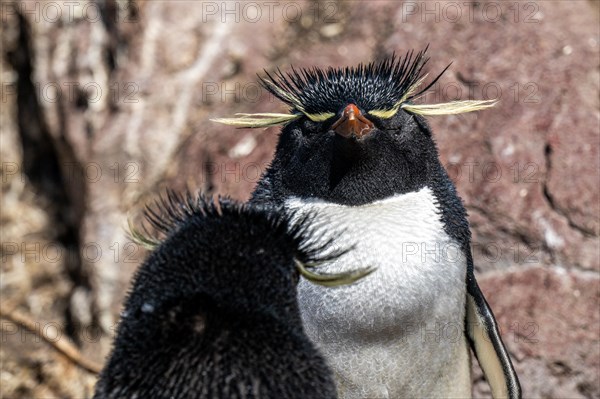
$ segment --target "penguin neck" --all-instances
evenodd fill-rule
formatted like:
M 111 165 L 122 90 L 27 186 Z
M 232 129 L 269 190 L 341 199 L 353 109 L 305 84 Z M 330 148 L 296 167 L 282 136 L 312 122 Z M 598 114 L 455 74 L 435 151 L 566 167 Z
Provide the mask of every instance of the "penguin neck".
M 358 206 L 412 192 L 417 192 L 426 187 L 431 187 L 439 183 L 452 185 L 437 157 L 426 154 L 423 161 L 418 165 L 413 165 L 409 160 L 392 163 L 385 160 L 374 158 L 349 160 L 343 155 L 333 157 L 320 172 L 304 173 L 298 168 L 291 169 L 281 168 L 276 160 L 258 185 L 253 195 L 252 202 L 260 202 L 264 200 L 282 205 L 286 199 L 291 197 L 314 200 L 319 200 L 342 205 Z
M 358 175 L 355 184 L 356 189 L 354 193 L 339 193 L 323 187 L 308 186 L 304 181 L 294 187 L 289 187 L 283 171 L 277 158 L 258 184 L 251 198 L 251 202 L 284 205 L 288 199 L 293 198 L 297 200 L 326 202 L 340 205 L 355 206 L 367 205 L 374 202 L 393 198 L 400 195 L 419 191 L 425 188 L 431 189 L 434 200 L 440 212 L 445 231 L 461 245 L 466 254 L 470 254 L 470 231 L 466 211 L 453 183 L 440 162 L 435 151 L 427 155 L 423 175 L 417 174 L 415 179 L 406 179 L 400 174 L 394 174 L 391 170 L 387 176 L 378 177 L 373 183 L 362 184 Z M 368 180 L 370 176 L 368 170 L 363 179 Z

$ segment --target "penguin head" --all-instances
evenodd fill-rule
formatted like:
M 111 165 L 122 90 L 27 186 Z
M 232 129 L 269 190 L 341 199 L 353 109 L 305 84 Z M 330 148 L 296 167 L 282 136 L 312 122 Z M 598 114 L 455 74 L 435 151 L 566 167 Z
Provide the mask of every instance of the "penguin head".
M 350 282 L 348 273 L 337 275 L 319 275 L 314 270 L 317 263 L 333 259 L 340 252 L 318 241 L 305 227 L 306 218 L 298 217 L 294 223 L 279 208 L 238 203 L 225 199 L 215 201 L 191 194 L 181 195 L 169 192 L 146 210 L 147 226 L 152 226 L 152 235 L 142 226 L 130 229 L 133 240 L 154 250 L 137 271 L 123 311 L 112 353 L 96 386 L 95 398 L 164 397 L 230 398 L 234 396 L 292 398 L 317 397 L 335 398 L 334 381 L 325 362 L 304 333 L 297 301 L 296 286 L 301 275 L 318 282 L 335 284 Z
M 278 71 L 261 79 L 263 86 L 276 97 L 290 106 L 289 114 L 244 114 L 241 118 L 219 119 L 215 121 L 241 127 L 258 127 L 284 124 L 270 172 L 279 180 L 275 188 L 281 196 L 313 197 L 349 205 L 359 205 L 396 194 L 417 190 L 427 184 L 431 171 L 436 169 L 438 161 L 437 149 L 423 115 L 453 114 L 473 111 L 491 106 L 493 101 L 462 101 L 431 105 L 420 105 L 412 103 L 435 84 L 449 66 L 442 71 L 427 85 L 423 86 L 427 76 L 423 71 L 428 60 L 425 49 L 417 53 L 410 51 L 402 57 L 391 56 L 383 61 L 343 68 L 293 70 L 288 73 Z
M 170 191 L 145 211 L 146 219 L 155 231 L 155 238 L 144 229 L 144 233 L 130 226 L 131 234 L 136 241 L 154 249 L 149 258 L 138 271 L 130 300 L 136 301 L 135 309 L 152 308 L 200 295 L 221 306 L 249 313 L 259 313 L 267 311 L 283 317 L 297 317 L 295 287 L 301 275 L 315 283 L 332 286 L 351 283 L 371 272 L 370 268 L 349 273 L 331 274 L 319 274 L 315 269 L 319 264 L 343 254 L 343 249 L 328 248 L 329 242 L 317 245 L 306 228 L 308 216 L 296 219 L 295 223 L 277 207 L 242 204 L 227 199 L 211 200 L 190 194 L 180 195 Z
M 430 162 L 438 158 L 434 142 L 425 121 L 400 108 L 382 117 L 370 113 L 376 106 L 376 99 L 350 91 L 349 99 L 340 101 L 325 120 L 313 120 L 305 114 L 282 129 L 272 168 L 277 171 L 281 190 L 285 191 L 284 195 L 305 198 L 312 197 L 348 205 L 359 205 L 400 193 L 416 190 L 426 181 Z M 355 87 L 376 87 L 376 83 L 369 86 L 368 78 L 378 83 L 375 78 L 350 69 L 350 80 L 361 82 Z

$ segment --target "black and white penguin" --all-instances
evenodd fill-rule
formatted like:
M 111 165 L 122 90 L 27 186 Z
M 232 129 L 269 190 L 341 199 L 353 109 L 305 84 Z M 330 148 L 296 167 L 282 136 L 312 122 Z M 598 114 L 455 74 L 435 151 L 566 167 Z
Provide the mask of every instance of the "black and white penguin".
M 309 213 L 315 216 L 310 225 L 314 234 L 331 239 L 338 245 L 355 244 L 355 249 L 326 264 L 325 271 L 340 272 L 366 264 L 377 267 L 376 271 L 357 284 L 330 290 L 301 282 L 298 291 L 301 315 L 308 335 L 324 354 L 335 373 L 340 398 L 424 398 L 471 397 L 472 384 L 469 343 L 479 361 L 495 398 L 520 398 L 521 392 L 519 382 L 491 311 L 475 279 L 466 211 L 440 160 L 431 131 L 423 116 L 463 113 L 491 107 L 494 101 L 463 101 L 440 104 L 414 104 L 414 100 L 431 87 L 445 70 L 426 87 L 419 87 L 424 81 L 425 51 L 352 68 L 294 70 L 287 74 L 278 71 L 261 79 L 265 88 L 292 108 L 289 114 L 244 114 L 240 117 L 214 119 L 218 122 L 239 127 L 259 127 L 283 124 L 273 161 L 255 189 L 251 202 L 280 205 L 297 216 Z M 342 232 L 335 236 L 327 236 L 326 231 Z
M 112 353 L 99 378 L 94 398 L 200 398 L 221 399 L 244 398 L 336 398 L 335 383 L 325 361 L 306 336 L 302 326 L 295 289 L 301 273 L 311 278 L 317 274 L 306 267 L 336 257 L 332 251 L 321 259 L 320 254 L 324 249 L 321 244 L 311 245 L 312 238 L 306 235 L 301 223 L 293 226 L 276 209 L 239 204 L 226 200 L 215 202 L 192 196 L 179 196 L 172 193 L 159 204 L 159 211 L 150 209 L 147 214 L 149 222 L 167 237 L 161 243 L 133 234 L 143 242 L 158 246 L 136 273 L 131 290 L 125 303 Z M 320 276 L 325 284 L 347 283 L 361 276 L 356 275 Z

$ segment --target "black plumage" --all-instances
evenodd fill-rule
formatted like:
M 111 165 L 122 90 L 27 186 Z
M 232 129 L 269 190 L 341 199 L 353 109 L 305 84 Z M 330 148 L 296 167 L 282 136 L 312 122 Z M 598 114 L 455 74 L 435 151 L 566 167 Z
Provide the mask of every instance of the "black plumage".
M 291 226 L 276 208 L 242 205 L 226 200 L 213 202 L 190 196 L 182 197 L 171 194 L 160 205 L 160 210 L 149 212 L 149 220 L 166 237 L 138 270 L 126 302 L 112 352 L 96 386 L 95 398 L 274 398 L 332 398 L 336 396 L 332 375 L 325 362 L 305 335 L 301 323 L 296 297 L 298 275 L 294 259 L 304 262 L 318 261 L 323 248 L 314 248 L 301 223 Z

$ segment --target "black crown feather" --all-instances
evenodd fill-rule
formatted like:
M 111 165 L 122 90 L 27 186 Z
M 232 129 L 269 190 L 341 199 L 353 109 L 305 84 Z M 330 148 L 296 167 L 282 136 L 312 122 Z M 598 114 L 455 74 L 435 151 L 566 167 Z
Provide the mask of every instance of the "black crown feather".
M 144 206 L 143 217 L 157 234 L 150 234 L 144 224 L 141 225 L 143 235 L 150 248 L 157 246 L 165 239 L 176 232 L 192 219 L 205 220 L 227 217 L 234 215 L 239 218 L 245 218 L 249 220 L 266 218 L 274 235 L 289 235 L 295 242 L 300 242 L 304 232 L 300 227 L 305 223 L 300 223 L 292 227 L 288 227 L 288 221 L 281 209 L 274 207 L 266 208 L 239 203 L 227 197 L 220 197 L 216 199 L 199 194 L 194 194 L 188 190 L 178 193 L 171 189 L 167 189 L 163 195 L 159 195 L 153 204 Z M 134 229 L 132 238 L 139 241 L 140 233 Z
M 429 89 L 442 75 L 446 71 L 447 67 L 426 87 L 419 91 L 406 96 L 419 80 L 424 78 L 423 70 L 430 57 L 425 56 L 428 47 L 415 54 L 413 49 L 402 57 L 398 57 L 394 54 L 385 60 L 356 66 L 336 69 L 331 67 L 326 70 L 315 68 L 297 70 L 292 67 L 292 71 L 285 74 L 278 69 L 273 75 L 265 71 L 267 78 L 260 78 L 262 85 L 275 96 L 292 107 L 292 110 L 310 114 L 329 113 L 336 113 L 351 101 L 366 111 L 377 109 L 390 109 L 394 107 L 402 100 L 407 101 L 419 95 Z
M 291 107 L 289 113 L 244 113 L 236 114 L 237 118 L 213 118 L 211 121 L 241 128 L 256 128 L 285 125 L 305 116 L 315 122 L 323 122 L 339 114 L 346 105 L 353 103 L 371 116 L 387 119 L 392 117 L 401 109 L 409 113 L 427 116 L 461 114 L 493 107 L 498 100 L 465 100 L 434 104 L 415 104 L 411 101 L 416 99 L 432 87 L 450 66 L 445 67 L 425 88 L 420 88 L 428 74 L 424 73 L 424 68 L 429 59 L 425 55 L 428 47 L 415 54 L 414 50 L 409 51 L 402 57 L 392 56 L 382 61 L 359 65 L 355 67 L 319 69 L 321 68 L 297 69 L 292 68 L 291 72 L 285 74 L 278 68 L 272 75 L 265 70 L 266 77 L 259 77 L 261 84 L 276 97 Z

